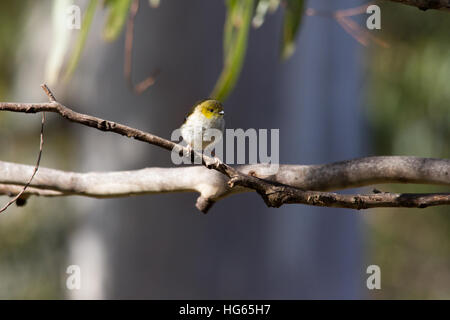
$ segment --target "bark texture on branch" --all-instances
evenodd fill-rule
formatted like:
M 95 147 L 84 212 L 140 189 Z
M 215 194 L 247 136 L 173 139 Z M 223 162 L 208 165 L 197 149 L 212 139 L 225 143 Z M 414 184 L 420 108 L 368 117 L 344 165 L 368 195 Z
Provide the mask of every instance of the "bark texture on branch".
M 443 185 L 450 186 L 450 160 L 399 156 L 389 156 L 385 157 L 370 157 L 319 165 L 281 165 L 277 174 L 267 174 L 267 165 L 262 164 L 235 166 L 239 172 L 270 181 L 306 190 L 328 191 L 333 190 L 339 190 L 383 183 L 409 183 Z M 115 197 L 150 193 L 196 191 L 202 193 L 205 197 L 217 199 L 229 192 L 229 188 L 223 186 L 229 180 L 219 172 L 210 170 L 202 166 L 191 166 L 174 168 L 149 168 L 127 171 L 78 173 L 45 168 L 41 168 L 31 184 L 32 187 L 53 190 L 68 194 L 76 194 L 97 197 Z M 0 161 L 0 184 L 23 185 L 34 169 L 32 166 Z M 202 185 L 208 185 L 209 192 L 200 190 Z
M 417 7 L 422 10 L 434 9 L 441 10 L 450 10 L 450 0 L 388 0 L 390 1 L 404 4 Z
M 231 188 L 228 184 L 228 178 L 215 170 L 210 170 L 202 166 L 173 168 L 150 168 L 129 171 L 80 173 L 41 168 L 24 195 L 57 196 L 77 195 L 101 198 L 119 197 L 157 193 L 180 192 L 196 192 L 200 194 L 196 206 L 202 211 L 206 211 L 217 201 L 234 193 L 254 191 L 246 186 Z M 267 175 L 267 165 L 247 165 L 235 167 L 238 172 L 268 181 L 305 190 L 326 191 L 344 189 L 383 183 L 414 183 L 444 185 L 450 186 L 450 160 L 397 156 L 389 157 L 370 157 L 320 165 L 281 165 L 277 175 Z M 0 161 L 0 194 L 14 195 L 26 182 L 33 170 L 31 166 Z M 383 204 L 401 205 L 406 203 L 406 197 L 395 200 L 390 196 L 373 194 L 361 199 L 360 203 L 367 201 L 373 206 L 372 202 L 377 201 L 383 197 L 390 200 Z M 324 201 L 329 196 L 321 194 L 319 198 L 312 197 L 309 201 L 318 204 L 340 205 L 339 201 L 335 204 Z M 358 200 L 343 197 L 350 205 Z M 285 199 L 285 203 L 291 203 L 293 198 Z M 376 202 L 378 206 L 382 206 L 382 202 Z M 273 199 L 274 204 L 280 200 Z
M 446 205 L 450 205 L 450 193 L 432 194 L 400 194 L 380 192 L 368 195 L 349 195 L 326 192 L 310 191 L 306 191 L 288 186 L 271 184 L 253 177 L 240 174 L 237 174 L 230 179 L 229 184 L 231 186 L 237 185 L 254 189 L 263 199 L 268 207 L 279 207 L 284 204 L 307 204 L 316 206 L 346 208 L 359 210 L 362 209 L 386 207 L 425 208 L 429 206 Z
M 409 195 L 383 193 L 375 195 L 343 195 L 312 190 L 332 190 L 348 188 L 378 183 L 426 183 L 450 185 L 449 178 L 450 160 L 440 159 L 427 159 L 411 157 L 375 157 L 352 160 L 327 165 L 305 166 L 282 166 L 276 175 L 267 175 L 263 165 L 246 166 L 235 168 L 193 151 L 196 157 L 200 157 L 204 166 L 217 171 L 209 171 L 203 167 L 171 168 L 151 168 L 135 171 L 104 173 L 70 173 L 42 168 L 30 185 L 28 194 L 39 194 L 39 190 L 43 191 L 42 195 L 53 196 L 75 194 L 96 197 L 114 197 L 150 193 L 197 191 L 200 195 L 196 205 L 199 210 L 206 213 L 216 201 L 232 193 L 253 190 L 257 191 L 268 206 L 277 207 L 286 203 L 299 203 L 317 206 L 326 206 L 359 209 L 377 207 L 424 207 L 434 205 L 450 204 L 450 194 L 407 194 Z M 104 131 L 113 132 L 161 147 L 167 150 L 189 154 L 187 148 L 152 134 L 125 125 L 84 114 L 78 113 L 51 99 L 50 103 L 0 103 L 0 110 L 28 113 L 49 112 L 57 113 L 68 120 Z M 0 168 L 0 188 L 5 194 L 14 195 L 12 190 L 23 184 L 23 173 L 29 174 L 29 168 L 20 165 L 2 162 Z
M 177 151 L 183 151 L 175 143 L 151 134 L 134 128 L 111 121 L 106 120 L 96 117 L 76 112 L 57 102 L 53 101 L 48 103 L 20 103 L 0 102 L 0 110 L 24 113 L 30 113 L 51 112 L 59 114 L 63 117 L 70 121 L 88 126 L 106 132 L 112 132 L 161 147 L 170 151 L 173 149 Z

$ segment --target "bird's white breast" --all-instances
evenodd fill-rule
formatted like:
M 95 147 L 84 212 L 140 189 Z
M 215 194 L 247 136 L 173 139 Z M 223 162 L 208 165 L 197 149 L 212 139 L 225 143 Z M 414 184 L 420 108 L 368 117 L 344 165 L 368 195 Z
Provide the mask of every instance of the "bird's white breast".
M 213 118 L 215 117 L 208 118 L 199 112 L 195 112 L 190 115 L 188 120 L 181 126 L 181 134 L 183 138 L 192 148 L 197 149 L 203 149 L 207 146 L 212 142 L 216 143 L 221 139 L 216 139 L 213 141 L 206 140 L 203 138 L 208 137 L 207 129 L 211 128 L 216 129 L 223 133 L 225 125 L 224 117 Z

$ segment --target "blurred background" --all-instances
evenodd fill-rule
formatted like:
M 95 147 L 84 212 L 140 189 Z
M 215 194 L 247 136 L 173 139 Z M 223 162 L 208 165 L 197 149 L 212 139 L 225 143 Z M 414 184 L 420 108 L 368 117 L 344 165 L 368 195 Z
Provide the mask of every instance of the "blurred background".
M 218 202 L 205 217 L 194 208 L 196 194 L 166 194 L 102 200 L 79 197 L 63 198 L 30 198 L 24 207 L 13 206 L 0 216 L 0 299 L 132 299 L 358 299 L 450 298 L 450 218 L 446 207 L 420 209 L 378 209 L 358 212 L 350 210 L 291 205 L 269 210 L 256 194 L 239 194 Z M 382 29 L 369 32 L 389 46 L 377 45 L 377 41 L 362 45 L 334 19 L 321 16 L 304 16 L 295 40 L 296 50 L 287 60 L 280 61 L 284 7 L 266 15 L 263 25 L 249 30 L 248 45 L 240 76 L 225 102 L 227 128 L 280 128 L 280 163 L 316 164 L 374 155 L 404 155 L 439 158 L 450 158 L 450 69 L 449 14 L 380 1 Z M 194 102 L 209 95 L 222 71 L 224 25 L 228 6 L 221 0 L 161 1 L 157 8 L 149 7 L 149 1 L 142 1 L 135 21 L 132 78 L 135 83 L 160 69 L 155 84 L 140 95 L 133 93 L 124 79 L 124 29 L 113 40 L 105 28 L 117 3 L 128 1 L 98 1 L 88 31 L 59 29 L 66 6 L 79 5 L 83 17 L 94 1 L 0 2 L 0 101 L 38 102 L 47 100 L 38 85 L 47 80 L 59 101 L 75 110 L 122 123 L 165 137 L 181 124 L 187 111 Z M 41 166 L 70 171 L 113 171 L 172 165 L 167 152 L 156 147 L 68 122 L 53 114 L 47 114 L 45 142 Z M 0 160 L 33 165 L 38 152 L 40 116 L 1 112 L 0 117 Z M 61 52 L 77 53 L 77 42 L 84 34 L 86 41 L 70 79 L 65 82 L 55 77 L 55 70 L 71 64 L 70 53 L 61 60 Z M 364 1 L 344 0 L 336 1 L 310 0 L 306 7 L 330 12 L 360 6 Z M 380 185 L 379 190 L 398 192 L 429 192 L 446 190 L 436 187 L 413 185 Z M 381 267 L 381 290 L 368 291 L 366 267 L 375 264 Z M 68 265 L 78 265 L 81 269 L 81 290 L 66 289 Z M 363 14 L 351 18 L 363 28 L 367 16 Z

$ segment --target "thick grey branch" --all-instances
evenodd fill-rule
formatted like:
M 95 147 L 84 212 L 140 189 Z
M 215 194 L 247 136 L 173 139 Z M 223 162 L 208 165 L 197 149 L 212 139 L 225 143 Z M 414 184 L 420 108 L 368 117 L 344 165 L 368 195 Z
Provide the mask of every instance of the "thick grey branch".
M 399 206 L 412 206 L 423 207 L 431 205 L 450 204 L 450 194 L 438 195 L 407 195 L 408 201 L 398 201 L 405 196 L 401 195 L 383 193 L 374 199 L 372 195 L 364 196 L 359 195 L 347 196 L 316 191 L 304 191 L 300 189 L 316 190 L 339 189 L 385 182 L 449 184 L 449 160 L 425 159 L 410 157 L 374 157 L 318 166 L 282 166 L 276 175 L 265 175 L 264 166 L 246 166 L 235 169 L 221 162 L 194 152 L 196 156 L 201 158 L 204 165 L 217 171 L 213 172 L 201 167 L 175 168 L 171 169 L 152 168 L 135 171 L 104 173 L 69 173 L 48 169 L 42 169 L 32 182 L 30 192 L 36 192 L 40 188 L 45 191 L 42 195 L 61 195 L 51 192 L 58 192 L 65 195 L 76 194 L 97 197 L 113 197 L 149 193 L 196 191 L 201 195 L 197 202 L 197 207 L 205 213 L 215 201 L 235 192 L 251 189 L 257 191 L 268 205 L 277 207 L 285 203 L 301 203 L 319 206 L 334 206 L 359 209 L 372 207 Z M 0 103 L 0 110 L 28 113 L 47 112 L 57 113 L 69 120 L 104 131 L 113 132 L 158 146 L 170 151 L 187 153 L 187 149 L 173 142 L 143 131 L 114 122 L 76 112 L 53 100 L 48 103 Z M 29 170 L 23 166 L 2 162 L 4 168 L 0 168 L 0 173 L 4 174 L 4 179 L 0 179 L 1 189 L 10 195 L 15 193 L 7 190 L 9 185 L 13 188 L 23 184 L 21 172 Z
M 230 188 L 227 183 L 229 178 L 218 172 L 201 166 L 174 168 L 151 168 L 129 171 L 80 173 L 41 168 L 25 194 L 29 195 L 56 196 L 78 195 L 101 198 L 116 197 L 157 193 L 178 192 L 198 192 L 200 196 L 197 202 L 197 207 L 203 211 L 211 206 L 214 202 L 234 193 L 254 191 L 250 188 L 240 187 Z M 444 185 L 450 186 L 450 160 L 395 156 L 389 157 L 370 157 L 320 165 L 281 165 L 277 175 L 266 175 L 268 167 L 264 165 L 248 165 L 235 167 L 239 172 L 268 181 L 301 189 L 323 191 L 338 190 L 382 183 L 414 183 Z M 14 195 L 21 185 L 25 184 L 34 167 L 30 166 L 0 161 L 0 194 Z

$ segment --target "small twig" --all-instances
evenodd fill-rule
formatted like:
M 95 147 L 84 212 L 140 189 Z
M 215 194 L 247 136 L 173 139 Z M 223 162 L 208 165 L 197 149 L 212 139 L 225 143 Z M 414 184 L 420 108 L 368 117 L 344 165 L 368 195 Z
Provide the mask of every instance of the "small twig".
M 361 44 L 365 46 L 369 45 L 370 40 L 384 48 L 388 48 L 389 44 L 386 42 L 373 35 L 372 33 L 358 25 L 357 23 L 349 18 L 345 17 L 336 17 L 336 21 L 340 24 L 342 28 Z
M 311 16 L 319 16 L 334 19 L 345 31 L 362 45 L 364 46 L 368 46 L 371 39 L 375 43 L 385 48 L 389 47 L 389 44 L 375 36 L 372 33 L 358 25 L 355 21 L 351 20 L 350 17 L 362 14 L 366 12 L 367 7 L 374 2 L 370 2 L 363 5 L 353 8 L 337 10 L 338 11 L 316 10 L 318 9 L 308 8 L 306 11 L 306 15 Z
M 337 17 L 350 17 L 366 13 L 367 7 L 373 4 L 373 2 L 369 2 L 367 3 L 366 3 L 357 7 L 346 9 L 337 10 L 334 14 Z
M 374 3 L 372 2 L 368 2 L 367 4 L 361 5 L 357 7 L 346 9 L 342 9 L 334 11 L 326 10 L 320 10 L 312 8 L 308 8 L 305 12 L 307 16 L 318 16 L 331 18 L 342 17 L 347 17 L 359 15 L 365 13 L 368 6 Z
M 139 0 L 134 0 L 130 7 L 129 17 L 127 21 L 125 40 L 125 47 L 124 70 L 124 76 L 127 82 L 130 87 L 135 93 L 140 94 L 144 92 L 148 88 L 155 83 L 156 77 L 159 72 L 160 71 L 156 70 L 148 77 L 136 85 L 133 84 L 132 79 L 132 59 L 134 26 L 135 18 L 139 9 Z
M 41 87 L 44 91 L 48 97 L 50 102 L 55 102 L 56 100 L 55 96 L 53 94 L 46 84 L 45 83 L 41 85 Z
M 14 203 L 19 200 L 22 195 L 26 190 L 31 183 L 37 172 L 39 167 L 42 154 L 44 139 L 44 134 L 43 136 L 44 131 L 45 117 L 45 112 L 42 112 L 41 128 L 40 133 L 40 144 L 38 156 L 33 172 L 30 178 L 19 193 L 3 207 L 0 209 L 0 213 L 4 212 L 8 207 Z M 57 101 L 56 100 L 54 96 L 48 87 L 44 84 L 41 87 L 47 95 L 50 101 L 51 102 Z
M 124 71 L 124 75 L 128 83 L 132 86 L 131 77 L 132 55 L 133 40 L 134 26 L 134 20 L 138 10 L 139 6 L 139 2 L 140 1 L 136 0 L 132 2 L 130 7 L 129 16 L 127 23 L 125 41 L 125 48 Z

